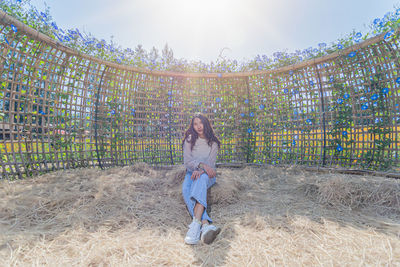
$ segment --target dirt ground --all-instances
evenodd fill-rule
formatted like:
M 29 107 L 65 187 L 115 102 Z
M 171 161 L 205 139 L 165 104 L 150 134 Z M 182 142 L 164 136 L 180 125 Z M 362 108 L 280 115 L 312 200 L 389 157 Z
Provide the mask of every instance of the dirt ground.
M 154 169 L 144 164 L 105 170 L 87 169 L 60 171 L 25 180 L 11 181 L 0 181 L 0 266 L 176 266 L 366 266 L 400 266 L 400 180 L 373 176 L 364 176 L 300 171 L 296 166 L 289 168 L 265 167 L 218 168 L 217 184 L 210 190 L 211 216 L 216 224 L 223 229 L 212 245 L 201 244 L 193 246 L 184 244 L 184 237 L 191 220 L 181 196 L 183 166 L 172 169 Z

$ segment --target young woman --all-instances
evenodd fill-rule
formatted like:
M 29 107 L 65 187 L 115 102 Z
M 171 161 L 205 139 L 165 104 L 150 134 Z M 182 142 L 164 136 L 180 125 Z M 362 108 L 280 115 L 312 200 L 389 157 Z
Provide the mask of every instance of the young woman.
M 192 119 L 189 127 L 186 132 L 182 143 L 184 159 L 184 164 L 186 168 L 186 175 L 182 187 L 182 194 L 190 214 L 194 218 L 185 237 L 185 243 L 194 245 L 198 243 L 201 239 L 204 243 L 209 244 L 214 241 L 221 229 L 212 225 L 212 221 L 206 211 L 207 205 L 207 189 L 216 183 L 216 169 L 215 165 L 217 153 L 221 143 L 215 135 L 212 127 L 208 119 L 203 114 L 196 114 Z

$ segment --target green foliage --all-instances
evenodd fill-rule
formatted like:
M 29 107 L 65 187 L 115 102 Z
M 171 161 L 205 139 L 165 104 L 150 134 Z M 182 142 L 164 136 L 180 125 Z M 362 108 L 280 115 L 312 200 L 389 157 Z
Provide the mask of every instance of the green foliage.
M 290 53 L 283 51 L 273 53 L 272 57 L 265 55 L 258 55 L 253 59 L 240 61 L 232 59 L 228 59 L 223 56 L 223 48 L 217 59 L 207 64 L 201 61 L 190 61 L 186 59 L 176 59 L 172 50 L 166 43 L 161 53 L 154 47 L 148 52 L 139 44 L 135 49 L 127 48 L 123 48 L 114 41 L 112 36 L 109 43 L 103 39 L 99 39 L 89 33 L 83 33 L 76 29 L 72 29 L 62 30 L 53 19 L 51 15 L 50 8 L 47 6 L 45 11 L 40 12 L 27 0 L 15 1 L 11 0 L 0 2 L 0 9 L 13 16 L 25 24 L 82 53 L 91 55 L 106 60 L 141 68 L 146 68 L 150 70 L 164 70 L 178 72 L 222 73 L 227 72 L 267 70 L 290 65 L 332 53 L 352 45 L 375 35 L 395 29 L 400 25 L 400 9 L 397 9 L 393 12 L 389 12 L 381 19 L 376 19 L 370 25 L 370 31 L 364 35 L 355 31 L 331 44 L 322 43 L 318 44 L 318 48 L 310 47 L 302 51 L 298 50 L 294 52 Z

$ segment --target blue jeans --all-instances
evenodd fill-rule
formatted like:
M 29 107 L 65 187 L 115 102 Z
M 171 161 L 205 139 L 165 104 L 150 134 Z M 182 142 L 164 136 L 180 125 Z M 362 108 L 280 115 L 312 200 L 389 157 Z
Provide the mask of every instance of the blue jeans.
M 182 185 L 182 191 L 183 197 L 188 209 L 191 216 L 194 217 L 194 208 L 197 202 L 204 206 L 204 211 L 202 215 L 201 220 L 208 220 L 211 224 L 212 221 L 206 211 L 207 207 L 207 191 L 210 187 L 216 183 L 216 177 L 210 179 L 208 175 L 204 173 L 198 178 L 195 180 L 191 179 L 192 172 L 188 171 L 187 170 L 185 178 Z

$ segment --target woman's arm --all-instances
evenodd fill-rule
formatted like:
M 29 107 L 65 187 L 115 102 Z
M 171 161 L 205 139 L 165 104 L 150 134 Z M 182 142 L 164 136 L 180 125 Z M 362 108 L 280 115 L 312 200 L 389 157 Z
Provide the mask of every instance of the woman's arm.
M 200 162 L 192 157 L 191 148 L 191 144 L 186 140 L 185 140 L 183 148 L 184 164 L 185 166 L 188 170 L 193 172 L 193 171 L 197 170 L 198 166 Z
M 217 168 L 215 167 L 218 151 L 218 147 L 217 143 L 214 142 L 211 147 L 211 150 L 208 158 L 206 162 L 203 162 L 215 170 Z
M 216 176 L 216 166 L 215 168 L 216 159 L 218 152 L 218 145 L 215 143 L 212 144 L 211 149 L 209 156 L 206 161 L 207 162 L 202 162 L 199 164 L 199 168 L 203 169 L 208 175 L 211 179 L 212 178 Z

